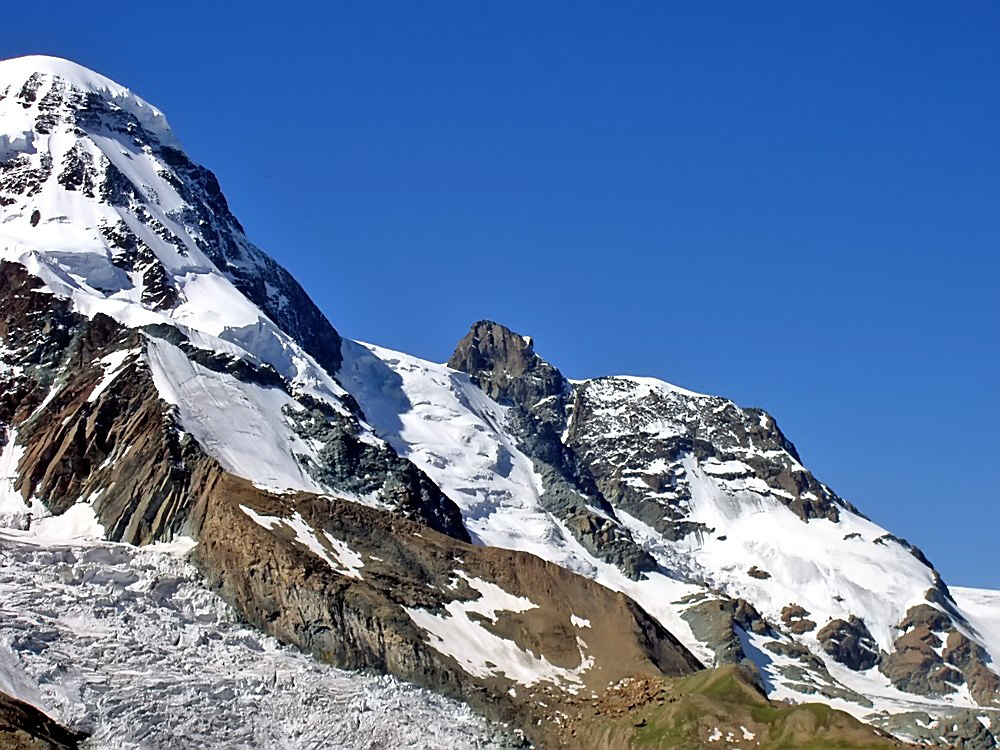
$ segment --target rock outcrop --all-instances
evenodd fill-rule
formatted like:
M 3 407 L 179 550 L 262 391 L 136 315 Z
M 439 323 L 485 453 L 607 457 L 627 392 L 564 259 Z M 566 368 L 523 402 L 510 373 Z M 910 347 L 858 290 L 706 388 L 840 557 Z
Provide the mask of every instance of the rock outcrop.
M 451 367 L 466 373 L 493 399 L 509 409 L 510 428 L 518 440 L 519 446 L 532 460 L 545 488 L 541 499 L 548 511 L 564 521 L 568 529 L 592 554 L 613 564 L 634 580 L 657 567 L 655 560 L 637 544 L 599 488 L 589 469 L 576 453 L 563 444 L 561 437 L 566 425 L 566 414 L 572 394 L 571 386 L 558 370 L 543 360 L 533 351 L 533 341 L 491 321 L 479 321 L 459 343 L 448 363 Z
M 920 604 L 911 608 L 897 627 L 903 632 L 895 641 L 892 653 L 882 653 L 879 669 L 898 688 L 923 695 L 940 696 L 955 693 L 960 685 L 967 684 L 971 695 L 978 704 L 986 706 L 1000 705 L 1000 678 L 988 665 L 988 656 L 981 646 L 973 642 L 957 628 L 951 616 L 928 604 Z
M 812 620 L 808 619 L 810 613 L 801 606 L 796 604 L 792 604 L 782 608 L 781 620 L 792 634 L 799 635 L 815 630 L 817 624 Z
M 682 616 L 689 624 L 698 640 L 707 644 L 714 650 L 716 665 L 745 664 L 749 661 L 743 645 L 741 636 L 749 633 L 766 634 L 770 632 L 770 627 L 752 605 L 743 599 L 709 598 L 686 608 Z
M 0 692 L 0 748 L 7 750 L 76 750 L 86 738 L 85 734 L 64 727 L 33 706 Z
M 824 651 L 840 663 L 855 671 L 861 671 L 869 669 L 877 664 L 881 656 L 876 643 L 863 620 L 852 615 L 846 620 L 840 619 L 832 620 L 818 632 L 816 636 Z

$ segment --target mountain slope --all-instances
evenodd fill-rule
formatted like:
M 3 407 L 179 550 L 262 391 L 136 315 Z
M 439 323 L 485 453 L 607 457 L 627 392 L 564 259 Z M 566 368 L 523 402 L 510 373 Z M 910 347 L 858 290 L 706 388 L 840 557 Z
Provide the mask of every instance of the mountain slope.
M 6 523 L 45 537 L 85 537 L 140 544 L 193 539 L 190 559 L 248 621 L 320 658 L 342 666 L 388 672 L 458 698 L 543 740 L 562 700 L 636 674 L 655 676 L 688 674 L 702 666 L 661 624 L 626 597 L 524 553 L 471 545 L 458 508 L 429 477 L 372 432 L 353 398 L 336 381 L 342 341 L 293 280 L 245 239 L 209 172 L 186 160 L 161 113 L 123 88 L 72 63 L 46 57 L 0 63 L 0 194 L 4 207 L 0 233 L 0 512 Z
M 376 347 L 345 342 L 341 379 L 383 438 L 426 471 L 461 509 L 470 533 L 490 544 L 526 550 L 629 594 L 677 635 L 706 663 L 754 662 L 770 695 L 795 700 L 820 699 L 883 725 L 889 716 L 922 709 L 940 717 L 962 709 L 977 709 L 984 718 L 996 715 L 998 701 L 996 623 L 987 612 L 955 597 L 919 550 L 874 524 L 811 475 L 770 415 L 649 378 L 609 377 L 570 382 L 535 354 L 532 339 L 482 321 L 461 341 L 447 367 Z M 655 560 L 653 571 L 635 565 L 643 558 L 631 546 Z

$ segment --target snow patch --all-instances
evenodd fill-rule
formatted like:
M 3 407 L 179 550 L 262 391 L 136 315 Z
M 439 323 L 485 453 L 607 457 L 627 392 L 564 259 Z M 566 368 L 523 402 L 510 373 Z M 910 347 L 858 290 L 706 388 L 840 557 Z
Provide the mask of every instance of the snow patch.
M 14 487 L 18 477 L 18 465 L 25 452 L 25 448 L 17 444 L 17 431 L 12 428 L 8 430 L 7 441 L 0 453 L 0 526 L 12 525 L 19 526 L 26 524 L 29 508 L 20 494 Z
M 499 612 L 523 612 L 538 607 L 527 598 L 514 596 L 495 584 L 466 574 L 462 571 L 454 572 L 481 596 L 471 601 L 454 600 L 443 606 L 446 614 L 440 615 L 417 608 L 406 608 L 407 613 L 416 625 L 427 632 L 429 645 L 439 652 L 454 659 L 467 672 L 479 677 L 502 675 L 526 687 L 542 682 L 549 682 L 561 686 L 570 692 L 577 692 L 582 686 L 581 675 L 593 666 L 593 659 L 585 655 L 585 645 L 577 638 L 581 656 L 581 666 L 571 670 L 553 665 L 543 655 L 538 656 L 491 632 L 477 619 L 470 618 L 470 614 L 480 615 L 495 623 Z
M 300 454 L 316 459 L 316 451 L 296 434 L 285 420 L 284 409 L 300 409 L 296 401 L 281 389 L 244 382 L 229 374 L 216 372 L 191 361 L 181 349 L 161 339 L 149 338 L 146 353 L 154 382 L 162 398 L 177 407 L 180 425 L 194 437 L 202 448 L 228 471 L 268 489 L 282 491 L 291 489 L 321 494 L 326 490 L 308 475 L 295 457 Z
M 318 532 L 296 511 L 291 518 L 263 515 L 244 505 L 240 505 L 241 510 L 260 526 L 272 531 L 281 526 L 285 526 L 293 532 L 295 540 L 329 565 L 338 574 L 359 579 L 362 577 L 359 571 L 364 565 L 361 556 L 353 551 L 343 542 L 324 531 Z
M 84 540 L 103 540 L 106 535 L 104 527 L 99 522 L 92 506 L 85 502 L 78 502 L 59 515 L 48 516 L 32 523 L 29 534 L 40 541 L 47 543 L 63 543 Z
M 134 354 L 136 350 L 121 350 L 113 352 L 98 360 L 98 364 L 102 365 L 104 369 L 104 374 L 101 381 L 96 385 L 88 397 L 86 402 L 91 403 L 96 401 L 100 396 L 117 377 L 123 369 L 123 365 L 130 355 Z

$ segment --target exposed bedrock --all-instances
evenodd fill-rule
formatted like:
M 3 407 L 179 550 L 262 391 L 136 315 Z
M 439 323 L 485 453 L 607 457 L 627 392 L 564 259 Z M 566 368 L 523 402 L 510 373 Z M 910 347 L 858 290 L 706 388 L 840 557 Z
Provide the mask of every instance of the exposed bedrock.
M 33 706 L 0 692 L 0 747 L 4 750 L 77 750 L 86 738 L 85 734 L 64 727 Z
M 862 619 L 850 615 L 848 620 L 834 619 L 821 629 L 816 636 L 824 651 L 840 663 L 855 671 L 864 671 L 876 665 L 880 659 L 880 653 L 876 642 Z

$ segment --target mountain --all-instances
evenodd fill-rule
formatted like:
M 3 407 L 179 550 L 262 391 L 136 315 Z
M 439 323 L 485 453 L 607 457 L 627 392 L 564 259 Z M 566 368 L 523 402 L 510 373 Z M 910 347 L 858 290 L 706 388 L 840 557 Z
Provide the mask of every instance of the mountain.
M 919 549 L 874 524 L 802 466 L 797 451 L 768 414 L 652 379 L 620 376 L 570 382 L 534 352 L 533 340 L 483 320 L 464 337 L 446 366 L 375 347 L 346 343 L 341 379 L 383 437 L 431 476 L 462 510 L 470 534 L 484 544 L 526 550 L 629 595 L 668 628 L 706 664 L 754 663 L 769 696 L 790 700 L 819 699 L 906 736 L 927 739 L 920 725 L 939 715 L 972 710 L 999 727 L 997 597 L 987 592 L 952 591 Z
M 278 742 L 281 713 L 259 708 L 267 686 L 236 681 L 216 663 L 252 663 L 264 636 L 226 623 L 222 607 L 262 633 L 338 667 L 388 674 L 466 703 L 493 722 L 439 742 L 501 747 L 522 737 L 538 746 L 614 748 L 669 741 L 695 747 L 730 735 L 777 748 L 807 725 L 841 747 L 890 746 L 887 731 L 901 738 L 988 743 L 1000 724 L 1000 594 L 950 589 L 918 549 L 874 524 L 804 468 L 793 445 L 766 413 L 647 378 L 612 377 L 572 382 L 537 354 L 532 340 L 486 320 L 474 325 L 445 366 L 341 337 L 291 276 L 247 239 L 211 172 L 188 159 L 162 113 L 123 87 L 72 62 L 31 56 L 0 63 L 0 518 L 3 555 L 33 573 L 10 577 L 12 591 L 27 591 L 0 627 L 0 690 L 111 747 L 168 745 L 192 730 L 173 713 L 143 714 L 143 704 L 174 693 L 193 706 L 182 680 L 136 679 L 143 702 L 114 698 L 147 736 L 131 736 L 98 721 L 107 681 L 126 657 L 74 633 L 73 622 L 105 619 L 144 622 L 157 610 L 194 640 L 158 656 L 207 685 L 205 702 L 228 719 L 197 741 L 219 747 Z M 36 603 L 54 595 L 80 601 L 64 587 L 79 575 L 106 586 L 95 595 L 110 608 L 103 616 L 75 603 L 64 621 Z M 410 688 L 408 712 L 432 716 L 457 705 Z M 433 745 L 429 733 L 452 731 L 426 722 L 383 742 Z M 295 689 L 342 712 L 357 708 L 308 684 Z M 311 666 L 288 655 L 271 663 L 310 675 Z M 831 705 L 821 714 L 768 700 Z M 255 727 L 252 739 L 230 734 L 239 722 Z M 200 649 L 221 638 L 229 652 Z

